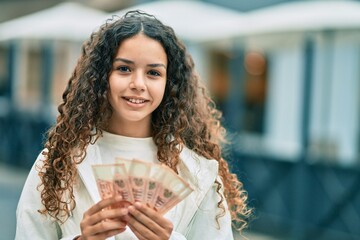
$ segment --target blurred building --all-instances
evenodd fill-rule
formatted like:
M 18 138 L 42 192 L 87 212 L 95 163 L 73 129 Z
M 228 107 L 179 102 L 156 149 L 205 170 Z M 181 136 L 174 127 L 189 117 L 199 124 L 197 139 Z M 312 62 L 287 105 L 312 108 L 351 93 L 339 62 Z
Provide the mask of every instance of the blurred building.
M 184 0 L 172 13 L 169 1 L 99 1 L 78 1 L 79 6 L 85 11 L 98 12 L 91 18 L 101 23 L 105 17 L 115 13 L 120 14 L 138 4 L 172 26 L 184 41 L 195 60 L 197 70 L 208 85 L 217 105 L 224 112 L 224 123 L 228 130 L 230 139 L 233 143 L 229 156 L 231 169 L 239 175 L 249 193 L 249 202 L 256 210 L 256 218 L 251 225 L 250 231 L 263 232 L 280 239 L 360 239 L 360 206 L 359 173 L 360 133 L 360 1 L 283 1 L 279 0 L 255 1 L 237 1 L 225 0 L 191 1 L 194 5 L 190 8 L 184 7 Z M 79 55 L 82 42 L 86 39 L 86 32 L 78 37 L 67 35 L 65 28 L 43 36 L 29 37 L 31 27 L 13 27 L 14 37 L 9 39 L 10 34 L 1 35 L 4 24 L 0 25 L 0 162 L 29 168 L 42 147 L 42 135 L 54 121 L 57 105 L 61 100 L 61 95 Z M 0 21 L 19 18 L 38 10 L 45 15 L 51 10 L 70 5 L 57 5 L 61 1 L 0 1 Z M 98 25 L 94 21 L 87 30 L 90 34 Z M 216 11 L 211 18 L 206 18 L 211 11 Z M 187 14 L 181 13 L 181 9 L 188 9 Z M 170 7 L 167 11 L 161 7 Z

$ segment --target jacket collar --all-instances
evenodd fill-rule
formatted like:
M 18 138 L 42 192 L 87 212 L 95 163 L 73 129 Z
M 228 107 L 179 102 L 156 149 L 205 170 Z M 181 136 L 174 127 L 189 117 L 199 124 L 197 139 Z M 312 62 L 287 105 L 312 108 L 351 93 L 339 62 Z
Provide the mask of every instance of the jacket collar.
M 218 162 L 214 160 L 209 160 L 197 154 L 188 148 L 184 147 L 180 154 L 181 161 L 178 167 L 179 172 L 180 176 L 184 177 L 196 191 L 198 191 L 203 194 L 206 194 L 210 187 L 213 185 L 218 174 Z
M 180 232 L 187 232 L 187 229 L 192 218 L 193 218 L 205 196 L 213 185 L 218 175 L 218 162 L 215 160 L 210 160 L 200 156 L 186 147 L 184 147 L 180 155 L 181 162 L 180 160 L 178 167 L 179 175 L 185 179 L 191 186 L 195 190 L 187 197 L 186 201 L 190 202 L 192 204 L 188 204 L 184 213 L 177 226 L 177 230 Z
M 101 164 L 102 162 L 97 146 L 92 144 L 89 144 L 87 148 L 86 155 L 85 159 L 77 166 L 78 172 L 83 183 L 92 199 L 95 203 L 101 200 L 101 198 L 97 189 L 96 179 L 95 178 L 93 174 L 92 165 L 97 164 Z

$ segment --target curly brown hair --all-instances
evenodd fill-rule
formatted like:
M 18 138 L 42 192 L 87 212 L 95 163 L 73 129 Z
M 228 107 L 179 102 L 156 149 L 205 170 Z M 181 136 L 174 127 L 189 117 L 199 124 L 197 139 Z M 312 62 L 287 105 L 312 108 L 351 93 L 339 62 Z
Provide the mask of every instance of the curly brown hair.
M 219 174 L 221 181 L 216 181 L 218 194 L 223 189 L 226 200 L 229 206 L 233 222 L 237 229 L 244 229 L 250 212 L 247 206 L 247 195 L 235 174 L 231 174 L 227 163 L 222 157 L 222 145 L 224 141 L 225 130 L 220 123 L 221 113 L 217 110 L 206 89 L 195 72 L 193 60 L 186 50 L 185 46 L 176 36 L 172 28 L 163 24 L 153 16 L 137 11 L 133 11 L 118 19 L 112 19 L 103 24 L 98 31 L 93 33 L 88 41 L 83 44 L 81 56 L 63 94 L 63 101 L 58 108 L 59 114 L 56 124 L 49 131 L 44 153 L 45 160 L 39 174 L 41 179 L 41 197 L 44 208 L 40 212 L 48 214 L 62 223 L 76 206 L 73 189 L 77 174 L 76 165 L 84 161 L 87 146 L 95 142 L 107 128 L 107 124 L 112 114 L 112 110 L 108 100 L 109 84 L 108 79 L 111 72 L 114 57 L 122 41 L 140 33 L 160 42 L 166 52 L 168 61 L 167 74 L 167 82 L 163 99 L 160 105 L 152 114 L 152 132 L 154 141 L 158 148 L 158 160 L 177 172 L 176 168 L 179 161 L 179 155 L 183 145 L 208 159 L 216 159 L 219 164 Z M 222 211 L 218 214 L 216 220 L 225 214 L 224 200 L 223 196 L 217 205 Z

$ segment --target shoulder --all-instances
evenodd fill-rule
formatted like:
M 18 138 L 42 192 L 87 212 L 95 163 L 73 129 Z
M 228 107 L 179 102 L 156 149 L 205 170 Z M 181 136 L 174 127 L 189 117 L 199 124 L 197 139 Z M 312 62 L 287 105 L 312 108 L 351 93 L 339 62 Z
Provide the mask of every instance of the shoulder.
M 31 169 L 24 184 L 18 204 L 17 209 L 17 217 L 25 216 L 29 215 L 40 216 L 37 210 L 43 207 L 41 203 L 40 195 L 41 187 L 41 180 L 39 176 L 39 172 L 42 171 L 46 157 L 42 152 L 45 150 L 41 151 Z
M 34 171 L 32 170 L 40 171 L 40 170 L 44 165 L 47 159 L 46 154 L 48 153 L 48 149 L 44 148 L 38 155 L 34 164 L 31 170 Z
M 38 191 L 34 191 L 32 190 L 36 190 L 41 181 L 40 180 L 39 173 L 42 171 L 44 171 L 43 168 L 47 158 L 46 159 L 46 154 L 48 151 L 47 149 L 43 149 L 39 154 L 36 159 L 31 169 L 30 170 L 25 183 L 24 185 L 23 192 L 28 189 L 29 189 L 28 193 L 34 193 Z

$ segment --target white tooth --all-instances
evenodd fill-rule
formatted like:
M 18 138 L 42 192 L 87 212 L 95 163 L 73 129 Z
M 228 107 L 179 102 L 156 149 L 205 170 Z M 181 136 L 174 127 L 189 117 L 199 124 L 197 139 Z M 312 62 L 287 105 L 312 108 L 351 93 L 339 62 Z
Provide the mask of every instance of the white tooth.
M 127 100 L 133 103 L 139 104 L 140 103 L 144 103 L 145 101 L 146 100 L 136 99 L 129 99 Z

